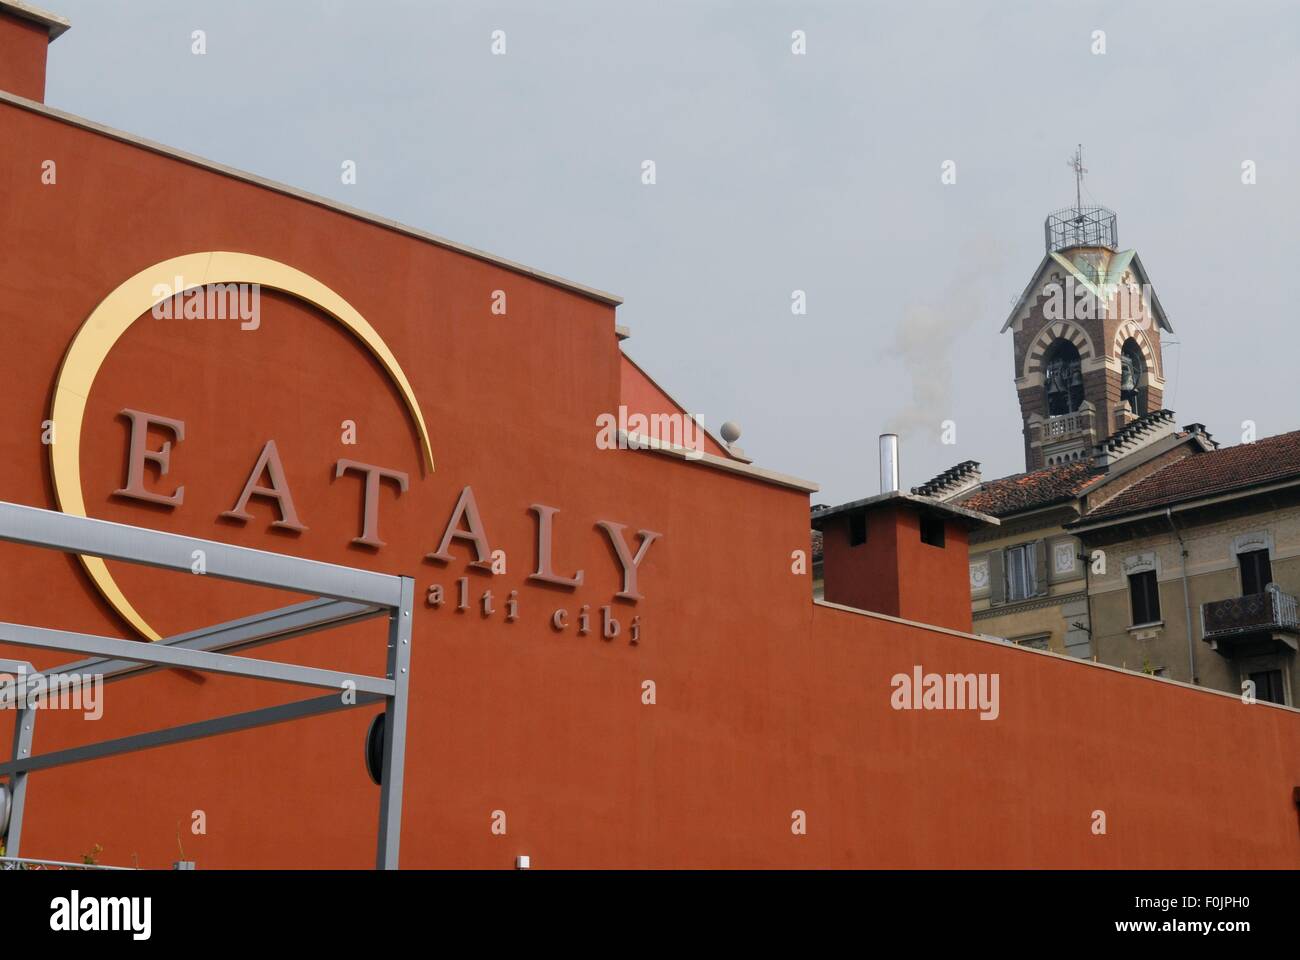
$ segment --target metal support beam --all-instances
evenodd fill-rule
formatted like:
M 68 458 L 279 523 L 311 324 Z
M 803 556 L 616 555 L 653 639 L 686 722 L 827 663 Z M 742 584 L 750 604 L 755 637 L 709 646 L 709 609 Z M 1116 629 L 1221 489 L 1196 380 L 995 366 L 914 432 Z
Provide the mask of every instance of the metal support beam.
M 395 688 L 386 701 L 385 737 L 383 755 L 376 869 L 395 870 L 399 867 L 401 817 L 404 781 L 405 745 L 414 594 L 414 580 L 404 576 L 401 580 L 401 597 L 399 606 L 393 612 L 389 628 L 388 666 L 387 673 Z
M 0 709 L 9 709 L 17 704 L 18 697 L 17 693 L 19 677 L 32 676 L 36 672 L 31 662 L 5 659 L 0 658 L 0 685 Z M 16 718 L 15 732 L 18 730 Z
M 19 857 L 28 778 L 27 772 L 18 770 L 5 770 L 9 777 L 10 801 L 9 824 L 6 833 L 5 854 L 11 857 Z M 21 763 L 30 758 L 33 741 L 36 711 L 30 707 L 16 712 L 13 740 L 12 761 Z
M 320 630 L 351 624 L 387 613 L 384 607 L 330 599 L 315 599 L 159 640 L 155 645 L 213 652 L 235 652 Z M 135 676 L 162 668 L 158 666 L 117 659 L 99 657 L 75 661 L 44 672 L 54 674 L 94 674 L 102 676 L 105 682 Z
M 230 653 L 325 629 L 356 623 L 386 613 L 383 607 L 329 599 L 316 599 L 162 639 L 156 644 L 191 649 Z M 145 674 L 164 668 L 156 665 L 103 657 L 96 657 L 75 661 L 43 671 L 35 671 L 30 664 L 25 664 L 26 685 L 29 689 L 51 675 L 100 676 L 105 683 Z M 18 697 L 16 685 L 0 687 L 0 709 L 7 709 Z M 0 671 L 5 670 L 5 661 L 0 659 Z M 19 674 L 18 669 L 10 669 L 10 673 Z
M 150 732 L 99 742 L 39 755 L 20 757 L 15 752 L 15 759 L 0 765 L 0 775 L 7 774 L 25 779 L 26 773 L 137 751 L 176 744 L 212 736 L 255 728 L 380 702 L 385 698 L 374 694 L 357 694 L 355 701 L 347 704 L 339 693 L 206 720 Z
M 142 663 L 177 667 L 340 690 L 350 685 L 355 691 L 391 695 L 394 687 L 393 681 L 365 675 L 354 675 L 330 670 L 175 647 L 154 643 L 131 641 L 8 623 L 0 623 L 0 642 L 77 653 L 89 654 Z
M 0 540 L 149 565 L 193 575 L 194 551 L 202 551 L 205 557 L 205 576 L 284 589 L 300 593 L 396 607 L 400 600 L 397 578 L 389 575 L 100 520 L 81 517 L 0 501 Z
M 196 550 L 204 553 L 207 576 L 316 595 L 314 599 L 150 643 L 0 622 L 0 643 L 72 652 L 86 657 L 50 671 L 35 671 L 29 662 L 0 659 L 0 672 L 26 676 L 26 685 L 60 676 L 123 679 L 170 667 L 326 688 L 330 695 L 31 756 L 35 710 L 16 681 L 0 688 L 0 706 L 18 706 L 11 760 L 0 764 L 0 776 L 8 776 L 11 806 L 7 854 L 18 859 L 28 776 L 33 771 L 139 751 L 380 702 L 386 709 L 376 866 L 390 870 L 398 867 L 415 580 L 59 513 L 0 501 L 0 540 L 190 572 Z M 231 655 L 236 651 L 385 614 L 389 615 L 387 675 L 383 678 Z
M 26 864 L 32 867 L 47 867 L 51 866 L 74 869 L 81 871 L 134 871 L 135 867 L 128 867 L 81 863 L 65 861 L 22 858 L 5 856 L 0 858 L 0 869 L 5 869 L 5 865 L 11 863 L 21 865 Z

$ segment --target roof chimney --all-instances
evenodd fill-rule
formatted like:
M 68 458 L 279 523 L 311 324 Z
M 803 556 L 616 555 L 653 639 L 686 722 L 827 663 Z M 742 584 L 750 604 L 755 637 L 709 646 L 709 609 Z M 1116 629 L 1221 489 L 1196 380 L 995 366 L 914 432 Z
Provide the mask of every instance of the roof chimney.
M 893 491 L 811 513 L 811 526 L 821 533 L 823 591 L 826 602 L 965 632 L 972 630 L 968 541 L 970 529 L 999 526 L 998 519 L 935 499 Z
M 898 435 L 890 433 L 880 435 L 879 444 L 880 493 L 886 493 L 899 491 L 898 446 Z
M 0 90 L 39 102 L 44 102 L 47 46 L 70 27 L 69 20 L 18 0 L 0 0 Z

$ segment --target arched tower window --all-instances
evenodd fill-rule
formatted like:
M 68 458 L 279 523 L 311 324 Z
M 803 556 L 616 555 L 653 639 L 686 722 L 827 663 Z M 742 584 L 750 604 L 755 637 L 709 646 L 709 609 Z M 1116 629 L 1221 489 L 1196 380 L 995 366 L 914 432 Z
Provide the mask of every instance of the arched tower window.
M 1145 365 L 1141 350 L 1134 338 L 1129 338 L 1123 345 L 1121 352 L 1121 401 L 1130 412 L 1138 416 L 1145 416 L 1145 398 L 1141 387 Z
M 1048 416 L 1060 416 L 1077 411 L 1083 402 L 1084 394 L 1080 355 L 1076 347 L 1067 339 L 1056 339 L 1044 354 L 1045 386 Z

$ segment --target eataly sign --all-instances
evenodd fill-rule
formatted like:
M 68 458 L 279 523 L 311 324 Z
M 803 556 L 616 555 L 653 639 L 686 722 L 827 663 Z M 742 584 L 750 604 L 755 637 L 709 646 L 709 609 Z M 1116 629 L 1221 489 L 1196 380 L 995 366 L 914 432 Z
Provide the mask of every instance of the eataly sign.
M 170 507 L 182 506 L 185 486 L 179 485 L 168 494 L 146 487 L 147 466 L 152 465 L 161 478 L 170 472 L 173 445 L 185 440 L 185 424 L 181 420 L 127 408 L 120 412 L 130 427 L 125 484 L 114 492 L 115 496 Z M 299 533 L 308 529 L 300 520 L 275 441 L 267 440 L 232 508 L 219 516 L 242 523 L 255 519 L 247 510 L 251 498 L 273 501 L 279 516 L 270 526 Z M 362 518 L 361 532 L 350 542 L 377 550 L 386 544 L 379 536 L 379 506 L 381 485 L 387 483 L 400 495 L 409 489 L 408 473 L 340 457 L 335 464 L 334 477 L 355 476 L 361 480 Z M 462 489 L 436 549 L 425 556 L 430 560 L 449 564 L 454 558 L 450 551 L 453 541 L 461 541 L 472 547 L 475 559 L 469 566 L 496 572 L 493 553 L 471 486 Z M 661 534 L 643 529 L 637 531 L 638 543 L 634 551 L 627 540 L 625 524 L 600 519 L 596 524 L 609 539 L 620 567 L 622 587 L 614 597 L 634 602 L 644 598 L 638 587 L 638 571 L 649 550 Z M 572 589 L 582 586 L 586 572 L 580 569 L 568 576 L 556 572 L 553 561 L 554 523 L 558 508 L 536 503 L 529 506 L 536 519 L 537 568 L 527 579 Z M 150 430 L 171 434 L 156 448 L 150 448 Z M 567 626 L 567 612 L 558 610 L 552 621 L 557 630 Z M 460 609 L 467 609 L 467 580 L 460 580 Z M 441 605 L 441 587 L 430 591 L 430 604 Z M 491 613 L 489 594 L 483 600 L 484 613 Z

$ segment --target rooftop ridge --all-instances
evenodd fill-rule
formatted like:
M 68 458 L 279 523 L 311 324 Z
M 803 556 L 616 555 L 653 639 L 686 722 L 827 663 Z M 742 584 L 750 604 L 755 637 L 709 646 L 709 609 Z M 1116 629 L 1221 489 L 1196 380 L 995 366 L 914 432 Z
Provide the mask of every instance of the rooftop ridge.
M 0 0 L 0 13 L 6 14 L 30 21 L 46 28 L 51 42 L 70 29 L 71 23 L 67 18 L 51 12 L 21 0 Z
M 981 473 L 980 464 L 973 460 L 965 460 L 951 467 L 925 482 L 910 489 L 913 494 L 941 499 L 947 499 L 974 487 L 981 483 Z
M 1114 450 L 1120 447 L 1160 426 L 1170 425 L 1174 424 L 1174 415 L 1172 411 L 1167 409 L 1160 409 L 1144 415 L 1128 423 L 1097 445 L 1100 453 L 1101 449 Z

